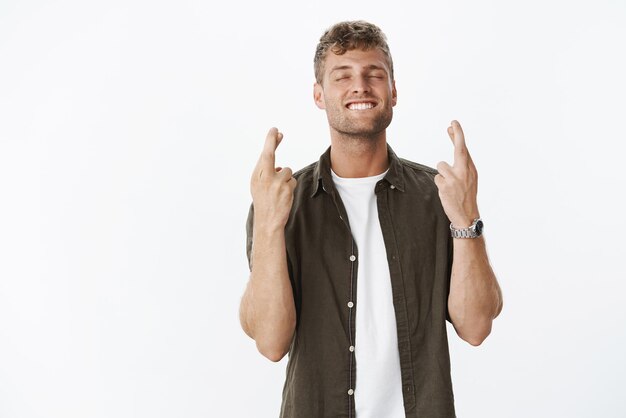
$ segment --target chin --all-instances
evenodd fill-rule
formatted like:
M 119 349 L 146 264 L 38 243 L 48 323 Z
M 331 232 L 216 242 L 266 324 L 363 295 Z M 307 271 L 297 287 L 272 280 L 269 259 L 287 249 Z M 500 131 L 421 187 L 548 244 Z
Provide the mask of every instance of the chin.
M 376 137 L 385 131 L 390 124 L 391 120 L 387 121 L 379 121 L 379 123 L 371 124 L 365 126 L 361 125 L 361 126 L 356 125 L 346 126 L 341 127 L 344 129 L 339 129 L 337 130 L 347 135 L 355 136 L 368 137 Z
M 376 137 L 390 125 L 392 118 L 392 114 L 391 112 L 383 114 L 373 115 L 369 118 L 348 117 L 345 115 L 327 112 L 329 126 L 335 131 L 345 136 L 370 137 Z
M 370 140 L 375 141 L 378 137 L 385 129 L 379 130 L 381 129 L 349 129 L 343 128 L 335 129 L 335 130 L 345 137 L 354 137 L 358 139 Z

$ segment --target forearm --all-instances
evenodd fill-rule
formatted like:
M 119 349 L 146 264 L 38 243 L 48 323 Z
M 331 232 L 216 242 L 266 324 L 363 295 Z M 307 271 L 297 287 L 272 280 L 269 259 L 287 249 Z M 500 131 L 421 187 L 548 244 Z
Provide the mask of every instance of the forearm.
M 454 242 L 452 271 L 448 307 L 452 322 L 459 336 L 473 345 L 479 345 L 490 333 L 493 319 L 499 314 L 502 308 L 502 294 L 494 273 L 489 263 L 484 236 L 472 239 L 455 238 Z
M 295 330 L 296 317 L 292 286 L 289 279 L 286 256 L 284 228 L 272 228 L 254 227 L 254 243 L 251 257 L 252 271 L 248 285 L 242 301 L 242 321 L 246 326 L 246 331 L 256 342 L 258 350 L 265 356 L 274 361 L 280 360 L 287 352 Z

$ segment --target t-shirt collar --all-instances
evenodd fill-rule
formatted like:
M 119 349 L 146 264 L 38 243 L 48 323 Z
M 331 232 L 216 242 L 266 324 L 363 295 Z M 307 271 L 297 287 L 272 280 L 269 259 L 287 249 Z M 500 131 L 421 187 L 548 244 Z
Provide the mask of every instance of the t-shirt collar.
M 327 193 L 334 193 L 334 185 L 330 170 L 330 156 L 331 146 L 329 146 L 325 152 L 321 155 L 319 160 L 314 169 L 313 176 L 312 192 L 311 197 L 316 196 L 321 189 Z M 389 184 L 394 186 L 394 189 L 404 192 L 404 178 L 403 167 L 400 160 L 392 149 L 388 143 L 387 145 L 389 164 L 389 168 L 384 178 Z

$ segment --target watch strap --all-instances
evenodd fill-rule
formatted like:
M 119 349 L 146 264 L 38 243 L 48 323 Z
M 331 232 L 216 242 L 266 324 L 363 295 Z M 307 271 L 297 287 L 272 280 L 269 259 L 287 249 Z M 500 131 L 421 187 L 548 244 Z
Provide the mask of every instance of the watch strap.
M 482 233 L 482 222 L 481 218 L 475 218 L 471 226 L 464 228 L 455 228 L 451 222 L 450 226 L 451 236 L 454 238 L 475 238 L 479 237 Z M 478 228 L 476 227 L 480 221 L 480 227 Z

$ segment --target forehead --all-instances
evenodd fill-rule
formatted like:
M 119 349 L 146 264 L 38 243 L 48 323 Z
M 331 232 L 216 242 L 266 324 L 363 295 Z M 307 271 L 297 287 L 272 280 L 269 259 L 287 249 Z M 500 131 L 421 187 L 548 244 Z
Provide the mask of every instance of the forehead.
M 384 68 L 389 74 L 390 70 L 386 55 L 378 48 L 375 48 L 367 50 L 356 49 L 347 51 L 342 55 L 338 55 L 329 50 L 326 57 L 325 64 L 325 73 L 328 74 L 337 68 L 341 67 L 345 69 L 350 68 L 357 70 L 367 67 L 371 67 L 374 66 Z

